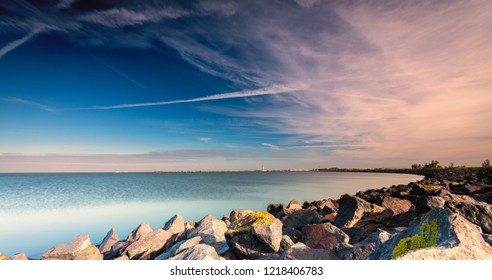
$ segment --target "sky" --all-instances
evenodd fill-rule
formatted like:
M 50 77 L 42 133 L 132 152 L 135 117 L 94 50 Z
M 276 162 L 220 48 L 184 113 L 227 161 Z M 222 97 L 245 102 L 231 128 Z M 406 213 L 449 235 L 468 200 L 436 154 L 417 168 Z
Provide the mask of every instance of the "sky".
M 404 167 L 437 159 L 443 164 L 478 166 L 492 154 L 492 0 L 363 1 L 323 0 L 242 1 L 202 0 L 198 1 L 78 0 L 38 1 L 12 0 L 0 2 L 0 172 L 71 172 L 241 170 L 270 169 L 311 169 L 321 167 Z

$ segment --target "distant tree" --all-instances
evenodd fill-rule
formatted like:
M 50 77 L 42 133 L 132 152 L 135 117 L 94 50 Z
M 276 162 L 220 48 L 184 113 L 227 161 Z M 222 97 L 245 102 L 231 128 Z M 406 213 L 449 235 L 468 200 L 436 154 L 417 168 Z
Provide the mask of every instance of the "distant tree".
M 486 159 L 482 164 L 482 167 L 490 167 L 491 165 L 490 164 L 490 160 Z
M 422 169 L 422 165 L 420 164 L 412 164 L 411 167 L 413 169 Z
M 449 167 L 450 168 L 454 168 L 454 162 L 450 162 Z
M 424 166 L 424 168 L 432 169 L 433 168 L 441 168 L 440 164 L 439 166 L 439 161 L 435 160 L 431 160 L 431 163 L 426 163 Z

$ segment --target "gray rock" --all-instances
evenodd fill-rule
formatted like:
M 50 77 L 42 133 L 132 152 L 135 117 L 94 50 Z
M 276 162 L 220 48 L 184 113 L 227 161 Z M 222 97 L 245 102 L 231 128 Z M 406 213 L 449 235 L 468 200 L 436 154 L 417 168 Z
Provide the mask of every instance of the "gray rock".
M 266 212 L 252 212 L 235 221 L 227 231 L 225 235 L 229 246 L 236 252 L 247 257 L 257 257 L 264 254 L 278 252 L 280 248 L 280 244 L 282 237 L 282 223 L 272 215 Z
M 97 246 L 102 254 L 104 255 L 110 252 L 111 251 L 111 247 L 117 242 L 119 241 L 119 237 L 117 233 L 115 228 L 113 227 L 107 234 L 101 243 Z
M 486 242 L 490 245 L 492 246 L 492 235 L 486 234 L 482 234 L 482 236 L 485 242 Z
M 214 216 L 210 214 L 208 214 L 198 222 L 198 225 L 200 225 L 209 221 L 213 220 L 217 220 L 218 219 Z
M 178 214 L 176 214 L 169 220 L 165 223 L 164 230 L 169 232 L 173 235 L 179 235 L 183 233 L 185 229 L 185 225 L 182 216 Z
M 492 234 L 492 205 L 484 202 L 479 202 L 465 196 L 453 195 L 446 203 L 446 207 L 450 208 L 453 212 L 458 213 L 464 217 L 469 221 L 481 227 L 484 233 Z
M 304 227 L 302 231 L 303 235 L 302 239 L 306 246 L 317 249 L 323 249 L 331 251 L 336 244 L 343 243 L 348 244 L 349 240 L 349 236 L 341 230 L 335 226 L 329 223 L 325 223 L 321 224 L 311 224 Z
M 357 243 L 352 246 L 351 245 L 341 244 L 337 245 L 334 251 L 335 254 L 338 258 L 346 260 L 363 260 L 379 246 L 385 242 L 391 237 L 390 233 L 380 229 L 378 229 L 361 242 Z
M 282 231 L 282 235 L 286 235 L 290 237 L 291 240 L 295 243 L 296 243 L 301 240 L 302 240 L 302 232 L 296 229 L 292 228 L 283 228 Z
M 435 208 L 417 219 L 405 230 L 392 236 L 389 240 L 376 248 L 377 249 L 366 258 L 371 259 L 424 259 L 428 260 L 477 259 L 490 259 L 492 255 L 492 247 L 486 243 L 482 237 L 480 228 L 471 223 L 461 216 L 452 212 L 448 209 L 439 208 Z
M 132 243 L 133 242 L 123 241 L 119 240 L 121 241 L 119 241 L 112 245 L 110 251 L 108 252 L 104 255 L 104 259 L 107 260 L 114 259 L 122 255 L 122 251 Z
M 199 244 L 185 250 L 178 254 L 168 259 L 171 260 L 218 260 L 222 259 L 217 253 L 213 247 L 206 244 Z
M 132 243 L 126 248 L 123 250 L 122 255 L 127 255 L 131 259 L 146 259 L 150 259 L 162 253 L 164 247 L 168 241 L 174 235 L 170 232 L 162 229 L 158 229 L 144 236 L 142 236 L 136 241 Z M 147 256 L 144 258 L 142 256 Z
M 25 254 L 25 253 L 21 252 L 23 253 L 18 253 L 6 259 L 9 260 L 29 260 Z
M 428 212 L 434 208 L 438 207 L 442 208 L 445 204 L 445 200 L 443 198 L 436 196 L 427 196 L 423 197 L 418 197 L 414 202 L 415 205 L 418 211 L 422 213 Z
M 271 214 L 275 217 L 279 219 L 280 219 L 283 217 L 284 213 L 283 211 L 286 207 L 286 205 L 282 203 L 283 204 L 272 204 L 268 205 L 267 210 L 267 212 Z
M 74 238 L 70 243 L 57 245 L 53 247 L 47 251 L 42 255 L 42 260 L 102 260 L 102 255 L 99 250 L 96 246 L 92 245 L 90 239 L 88 235 L 81 235 Z
M 344 228 L 341 229 L 350 237 L 350 243 L 353 244 L 357 243 L 363 240 L 369 236 L 373 232 L 385 224 L 392 216 L 392 211 L 388 209 L 385 209 L 381 212 L 368 212 L 364 213 L 362 217 L 354 224 L 350 227 Z
M 285 260 L 335 260 L 337 259 L 334 254 L 326 250 L 322 249 L 315 249 L 308 247 L 304 243 L 299 242 L 291 246 L 281 254 L 280 259 Z
M 165 252 L 155 258 L 155 260 L 164 260 L 174 256 L 175 255 L 189 248 L 199 244 L 203 241 L 201 237 L 197 236 L 191 239 L 183 240 L 175 244 L 169 249 Z
M 152 232 L 154 232 L 153 231 L 149 224 L 140 224 L 139 226 L 130 233 L 126 239 L 126 241 L 131 242 L 137 241 L 139 239 L 143 236 L 144 236 Z
M 353 196 L 347 195 L 343 195 L 339 202 L 339 210 L 336 216 L 335 225 L 340 228 L 349 228 L 355 225 L 365 214 L 381 212 L 385 209 L 384 208 L 367 202 L 360 198 Z
M 270 254 L 267 254 L 260 256 L 254 259 L 257 260 L 280 260 L 280 255 L 278 254 L 272 253 L 268 253 Z
M 298 209 L 300 210 L 296 210 L 289 214 L 284 216 L 282 219 L 282 223 L 284 227 L 289 228 L 301 228 L 308 224 L 318 223 L 320 221 L 321 217 L 316 211 L 303 209 Z
M 280 250 L 278 251 L 282 252 L 289 247 L 295 244 L 288 235 L 283 235 L 280 244 Z
M 200 221 L 199 226 L 195 228 L 188 234 L 188 238 L 192 238 L 198 236 L 202 238 L 205 244 L 212 245 L 218 242 L 226 240 L 224 234 L 227 230 L 227 227 L 223 221 L 216 218 L 210 215 L 209 215 Z
M 252 210 L 242 209 L 234 209 L 230 214 L 230 220 L 231 224 L 235 222 L 237 220 L 247 215 L 248 214 L 253 212 Z

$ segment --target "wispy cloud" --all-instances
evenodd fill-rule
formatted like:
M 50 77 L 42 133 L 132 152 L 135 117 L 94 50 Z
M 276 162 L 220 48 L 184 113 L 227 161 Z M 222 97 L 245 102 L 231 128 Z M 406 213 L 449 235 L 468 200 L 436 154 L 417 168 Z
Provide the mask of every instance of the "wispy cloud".
M 200 140 L 198 141 L 201 141 L 207 143 L 211 141 L 213 139 L 209 137 L 202 137 L 198 139 Z
M 53 108 L 43 104 L 36 102 L 19 98 L 14 98 L 0 98 L 0 101 L 19 104 L 25 105 L 32 106 L 38 109 L 54 113 L 55 112 L 57 112 L 57 110 Z
M 190 12 L 185 10 L 172 7 L 164 7 L 166 8 L 155 9 L 135 10 L 131 10 L 124 8 L 115 8 L 107 10 L 91 12 L 78 17 L 79 20 L 100 24 L 104 26 L 118 28 L 122 27 L 140 25 L 147 22 L 157 22 L 166 19 L 176 19 L 190 14 Z
M 125 104 L 106 106 L 97 106 L 81 108 L 74 109 L 77 110 L 100 110 L 117 109 L 138 107 L 157 106 L 174 104 L 183 103 L 188 103 L 205 101 L 226 99 L 235 98 L 240 98 L 256 96 L 289 93 L 300 90 L 300 88 L 295 88 L 283 86 L 274 86 L 255 90 L 249 90 L 234 92 L 211 95 L 203 97 L 190 99 L 155 102 L 141 103 Z
M 280 147 L 277 146 L 269 143 L 262 143 L 262 145 L 270 148 L 271 149 L 276 151 L 280 151 L 281 150 Z

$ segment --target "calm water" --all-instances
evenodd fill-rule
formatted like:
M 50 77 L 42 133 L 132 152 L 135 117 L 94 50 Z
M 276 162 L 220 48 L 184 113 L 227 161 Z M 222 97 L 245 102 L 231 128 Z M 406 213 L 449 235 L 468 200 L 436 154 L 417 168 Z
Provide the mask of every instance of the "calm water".
M 421 176 L 401 174 L 289 172 L 283 173 L 250 173 L 246 172 L 226 173 L 174 173 L 152 174 L 148 173 L 108 174 L 0 174 L 0 252 L 10 255 L 19 252 L 26 252 L 29 257 L 38 257 L 45 251 L 54 245 L 68 242 L 75 236 L 81 234 L 89 234 L 94 244 L 100 243 L 108 230 L 115 226 L 121 238 L 125 238 L 130 231 L 141 223 L 148 223 L 154 228 L 162 227 L 169 218 L 176 213 L 183 215 L 185 219 L 197 221 L 209 213 L 220 218 L 234 209 L 242 208 L 265 211 L 269 203 L 289 202 L 293 197 L 302 202 L 317 200 L 324 198 L 336 198 L 345 193 L 353 194 L 357 191 L 375 187 L 384 187 L 419 180 Z

